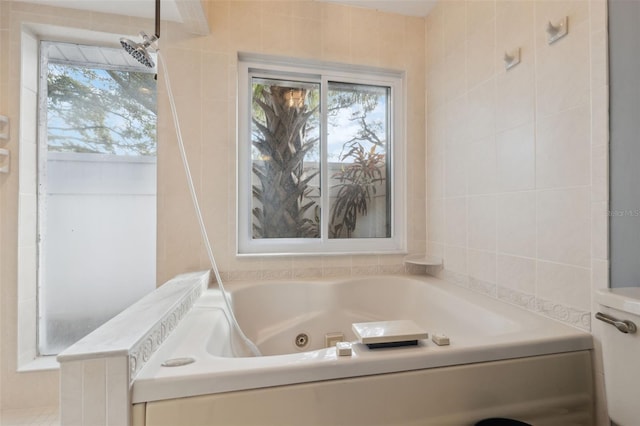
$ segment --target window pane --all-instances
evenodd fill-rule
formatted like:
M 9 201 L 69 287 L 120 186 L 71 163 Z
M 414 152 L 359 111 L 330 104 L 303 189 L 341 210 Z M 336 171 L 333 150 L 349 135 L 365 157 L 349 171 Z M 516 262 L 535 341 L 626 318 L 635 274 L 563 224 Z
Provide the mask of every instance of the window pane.
M 63 64 L 49 64 L 47 84 L 48 88 L 47 116 L 48 138 L 48 150 L 54 152 L 69 152 L 123 155 L 155 155 L 156 149 L 155 129 L 156 123 L 156 82 L 153 74 L 147 73 L 112 70 L 74 66 Z
M 252 78 L 252 121 L 251 126 L 252 162 L 252 238 L 320 238 L 320 135 L 319 106 L 320 84 L 270 79 Z
M 44 90 L 47 113 L 45 117 L 47 145 L 40 149 L 39 196 L 39 312 L 38 344 L 40 355 L 55 355 L 92 331 L 155 288 L 156 216 L 156 84 L 152 74 L 81 67 L 63 64 L 49 64 Z
M 330 215 L 329 238 L 382 238 L 391 236 L 390 213 L 391 209 L 389 159 L 390 120 L 389 105 L 390 88 L 386 87 L 330 82 L 328 90 L 328 171 L 330 178 Z

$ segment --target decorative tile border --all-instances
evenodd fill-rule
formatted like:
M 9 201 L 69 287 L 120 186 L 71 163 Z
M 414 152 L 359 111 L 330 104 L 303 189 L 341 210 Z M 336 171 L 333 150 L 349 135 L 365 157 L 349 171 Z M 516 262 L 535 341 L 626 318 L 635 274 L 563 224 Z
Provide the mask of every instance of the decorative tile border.
M 468 282 L 468 288 L 473 291 L 486 295 L 493 298 L 497 298 L 496 284 L 477 279 L 473 277 L 469 277 Z
M 497 295 L 498 299 L 502 300 L 528 310 L 532 311 L 536 311 L 536 299 L 534 295 L 525 293 L 520 291 L 505 287 L 501 286 L 498 286 L 498 293 Z
M 540 298 L 536 298 L 536 307 L 537 311 L 548 317 L 564 322 L 586 331 L 591 331 L 591 313 L 571 307 L 562 305 L 562 304 Z
M 512 304 L 522 308 L 559 321 L 586 331 L 591 331 L 591 312 L 585 311 L 541 298 L 537 298 L 533 295 L 485 282 L 472 278 L 465 274 L 445 270 L 441 270 L 434 274 L 429 274 L 460 286 Z
M 425 273 L 425 266 L 397 263 L 399 264 L 369 265 L 346 266 L 340 267 L 301 267 L 290 269 L 275 269 L 236 271 L 231 271 L 221 272 L 222 282 L 247 281 L 283 280 L 300 279 L 312 279 L 326 277 L 345 277 L 349 276 L 354 277 L 393 274 L 417 274 L 421 275 Z
M 192 307 L 197 299 L 201 296 L 205 286 L 198 285 L 182 297 L 173 310 L 167 313 L 130 351 L 129 356 L 129 378 L 131 384 L 143 366 L 177 326 L 180 321 Z

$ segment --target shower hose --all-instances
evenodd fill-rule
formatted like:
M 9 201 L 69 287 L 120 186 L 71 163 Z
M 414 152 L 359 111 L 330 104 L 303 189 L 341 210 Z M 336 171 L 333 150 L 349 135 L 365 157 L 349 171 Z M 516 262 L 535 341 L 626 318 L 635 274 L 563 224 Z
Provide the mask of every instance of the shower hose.
M 170 78 L 167 65 L 163 56 L 158 49 L 159 63 L 163 71 L 165 84 L 169 101 L 180 154 L 185 172 L 190 193 L 199 225 L 201 234 L 213 272 L 229 314 L 229 319 L 231 323 L 231 327 L 236 331 L 253 356 L 261 356 L 260 350 L 256 346 L 244 333 L 238 324 L 223 284 L 213 253 L 212 248 L 207 232 L 195 189 L 181 132 L 176 108 L 170 82 Z M 234 340 L 230 334 L 230 341 L 233 354 L 237 355 L 233 342 Z

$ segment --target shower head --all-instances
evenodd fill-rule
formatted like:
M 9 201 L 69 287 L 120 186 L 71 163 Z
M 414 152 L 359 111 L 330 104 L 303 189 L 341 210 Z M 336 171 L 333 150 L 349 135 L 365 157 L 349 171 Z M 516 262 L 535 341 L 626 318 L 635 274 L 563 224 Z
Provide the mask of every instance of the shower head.
M 142 43 L 138 43 L 126 38 L 121 38 L 120 43 L 124 49 L 140 63 L 150 68 L 154 68 L 155 64 L 147 49 L 151 46 L 154 50 L 158 51 L 157 42 L 160 37 L 160 0 L 155 0 L 155 34 L 151 36 L 147 36 L 142 30 L 139 34 L 142 39 Z
M 143 39 L 141 43 L 137 43 L 127 38 L 121 38 L 120 43 L 124 49 L 140 63 L 150 68 L 154 68 L 155 64 L 148 51 L 150 46 L 157 50 L 155 44 L 158 39 L 158 37 L 154 35 L 150 37 L 143 32 L 139 32 L 142 39 Z

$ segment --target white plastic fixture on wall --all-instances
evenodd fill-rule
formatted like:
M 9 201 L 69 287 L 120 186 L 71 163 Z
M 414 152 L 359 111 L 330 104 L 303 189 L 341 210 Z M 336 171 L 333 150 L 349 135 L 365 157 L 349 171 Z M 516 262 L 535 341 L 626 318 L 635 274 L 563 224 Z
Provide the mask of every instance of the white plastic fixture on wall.
M 0 140 L 8 140 L 9 138 L 9 118 L 6 116 L 0 115 Z
M 10 151 L 7 149 L 0 149 L 0 157 L 6 157 L 6 159 L 1 161 L 0 160 L 0 164 L 5 164 L 2 166 L 0 166 L 0 173 L 9 173 L 10 167 Z
M 521 50 L 519 47 L 510 52 L 505 52 L 504 57 L 505 69 L 508 70 L 520 63 L 521 59 Z
M 554 43 L 568 34 L 568 18 L 569 17 L 565 16 L 555 25 L 550 22 L 549 21 L 546 30 L 548 34 L 548 44 L 550 45 Z

